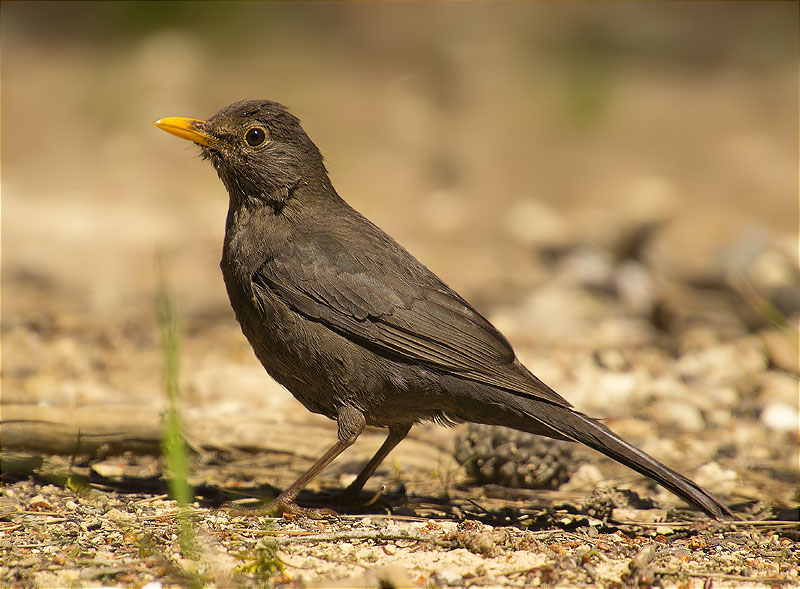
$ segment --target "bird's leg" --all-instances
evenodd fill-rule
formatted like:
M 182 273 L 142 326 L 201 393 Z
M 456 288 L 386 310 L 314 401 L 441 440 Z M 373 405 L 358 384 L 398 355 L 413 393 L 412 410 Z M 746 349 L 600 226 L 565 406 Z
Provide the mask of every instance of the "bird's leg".
M 365 466 L 354 481 L 337 497 L 337 501 L 343 503 L 355 503 L 359 493 L 367 481 L 390 452 L 398 444 L 406 437 L 411 427 L 411 424 L 399 426 L 390 426 L 388 436 L 382 445 Z
M 286 489 L 267 507 L 267 511 L 273 512 L 305 515 L 316 519 L 326 516 L 337 516 L 336 512 L 330 509 L 316 509 L 299 507 L 294 501 L 303 488 L 339 455 L 354 443 L 363 430 L 366 424 L 363 414 L 354 408 L 345 406 L 339 409 L 337 417 L 338 429 L 338 440 L 324 455 L 290 486 Z

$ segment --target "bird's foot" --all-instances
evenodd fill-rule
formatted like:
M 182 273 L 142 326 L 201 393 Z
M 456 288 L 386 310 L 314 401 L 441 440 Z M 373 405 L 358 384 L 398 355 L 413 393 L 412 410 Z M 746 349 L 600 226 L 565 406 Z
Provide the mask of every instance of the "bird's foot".
M 339 517 L 338 513 L 334 510 L 329 508 L 316 508 L 300 506 L 290 498 L 278 496 L 275 500 L 261 506 L 245 507 L 239 506 L 224 508 L 233 515 L 247 517 L 283 516 L 287 519 L 291 519 L 294 517 L 304 516 L 316 520 L 328 518 L 335 518 Z
M 381 486 L 376 493 L 369 497 L 362 497 L 360 493 L 361 489 L 356 489 L 349 487 L 337 495 L 334 500 L 336 505 L 354 508 L 361 508 L 370 506 L 378 501 L 386 489 L 386 485 L 381 485 Z
M 339 516 L 335 510 L 328 508 L 319 508 L 303 507 L 298 505 L 290 499 L 280 496 L 266 506 L 265 510 L 273 515 L 280 515 L 290 519 L 297 516 L 303 516 L 316 520 L 328 518 L 338 518 Z

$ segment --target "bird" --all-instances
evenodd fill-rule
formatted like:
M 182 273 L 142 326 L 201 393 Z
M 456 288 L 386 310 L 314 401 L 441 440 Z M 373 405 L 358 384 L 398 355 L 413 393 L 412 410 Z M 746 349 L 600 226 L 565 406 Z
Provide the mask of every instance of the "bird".
M 320 151 L 288 108 L 271 100 L 242 100 L 223 108 L 206 120 L 178 117 L 155 120 L 154 126 L 200 146 L 201 156 L 212 164 L 228 193 L 229 201 L 220 266 L 230 302 L 242 331 L 266 371 L 310 411 L 337 421 L 337 441 L 301 476 L 277 496 L 268 508 L 273 512 L 323 517 L 336 512 L 298 506 L 295 500 L 302 489 L 357 439 L 367 425 L 388 429 L 386 440 L 342 494 L 342 499 L 355 499 L 382 461 L 418 422 L 437 422 L 447 426 L 468 422 L 508 427 L 528 433 L 584 444 L 648 477 L 716 520 L 733 514 L 707 490 L 622 439 L 601 422 L 582 413 L 525 367 L 518 359 L 509 341 L 461 296 L 376 225 L 346 203 L 332 185 Z

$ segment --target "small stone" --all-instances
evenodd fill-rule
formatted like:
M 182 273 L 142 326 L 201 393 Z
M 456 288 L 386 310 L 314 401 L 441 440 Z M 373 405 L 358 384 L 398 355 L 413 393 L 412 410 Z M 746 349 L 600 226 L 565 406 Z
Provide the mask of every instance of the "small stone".
M 599 364 L 604 367 L 616 371 L 620 371 L 627 367 L 627 362 L 619 350 L 611 348 L 613 349 L 605 349 L 597 352 L 596 357 Z
M 83 523 L 80 525 L 87 531 L 93 531 L 102 528 L 102 521 L 99 519 L 94 519 Z
M 762 423 L 768 428 L 775 431 L 789 431 L 796 432 L 800 430 L 800 415 L 796 406 L 775 402 L 767 405 L 762 412 L 760 418 Z
M 395 565 L 376 567 L 374 570 L 368 572 L 366 576 L 373 576 L 376 582 L 371 586 L 380 587 L 409 587 L 413 584 L 403 568 Z
M 67 538 L 76 537 L 80 535 L 81 529 L 79 524 L 73 521 L 69 521 L 64 523 L 61 529 L 61 535 Z
M 657 402 L 652 406 L 652 414 L 658 416 L 659 423 L 678 430 L 688 432 L 701 432 L 707 429 L 706 423 L 699 409 L 686 401 L 672 400 L 666 400 Z
M 771 363 L 777 367 L 790 373 L 796 375 L 800 374 L 800 346 L 796 331 L 789 332 L 776 329 L 766 329 L 760 333 L 767 354 Z
M 561 491 L 566 492 L 575 490 L 579 491 L 593 488 L 606 479 L 599 469 L 595 465 L 588 463 L 583 463 L 578 468 L 569 481 L 560 487 Z
M 614 372 L 606 370 L 583 370 L 578 374 L 577 385 L 582 387 L 585 392 L 591 392 L 591 394 L 585 394 L 582 399 L 576 395 L 570 397 L 581 410 L 588 414 L 616 418 L 626 416 L 630 411 L 630 406 L 635 406 L 646 392 L 645 387 L 642 386 L 640 375 L 634 372 Z
M 463 577 L 460 567 L 453 565 L 445 567 L 436 573 L 436 575 L 445 585 L 461 585 Z
M 29 501 L 27 505 L 29 510 L 34 511 L 53 511 L 53 506 L 42 494 L 38 494 Z
M 107 479 L 121 479 L 124 474 L 124 470 L 120 465 L 107 462 L 100 462 L 92 465 L 92 469 L 101 476 Z
M 521 244 L 541 248 L 554 248 L 561 247 L 568 242 L 568 232 L 563 219 L 558 212 L 545 202 L 530 198 L 519 201 L 510 208 L 506 221 L 506 225 L 511 237 Z
M 673 527 L 660 525 L 662 526 L 657 526 L 655 529 L 656 534 L 664 536 L 667 536 L 671 534 L 675 531 Z
M 666 518 L 667 511 L 663 509 L 640 509 L 624 507 L 612 509 L 611 517 L 614 521 L 621 522 L 627 522 L 646 523 L 664 521 Z
M 648 565 L 656 557 L 656 548 L 655 544 L 649 544 L 640 550 L 629 563 L 629 568 L 632 572 L 645 570 Z
M 716 462 L 708 462 L 700 467 L 693 478 L 696 483 L 719 495 L 731 495 L 737 488 L 738 477 L 735 471 L 728 469 L 724 469 Z
M 799 392 L 798 385 L 798 379 L 790 374 L 783 372 L 773 370 L 764 373 L 761 379 L 761 388 L 759 392 L 759 401 L 765 405 L 772 403 L 779 403 L 797 406 Z
M 106 512 L 105 517 L 109 520 L 119 524 L 131 523 L 135 521 L 135 516 L 130 513 L 124 512 L 116 508 L 113 508 Z
M 642 314 L 651 312 L 656 302 L 658 291 L 653 277 L 648 269 L 642 263 L 635 260 L 624 260 L 616 269 L 614 273 L 614 284 L 618 295 L 623 304 L 636 313 Z
M 557 278 L 563 285 L 578 286 L 584 288 L 595 288 L 607 290 L 612 286 L 614 274 L 614 257 L 608 252 L 598 248 L 583 247 L 574 251 L 564 259 L 560 266 Z

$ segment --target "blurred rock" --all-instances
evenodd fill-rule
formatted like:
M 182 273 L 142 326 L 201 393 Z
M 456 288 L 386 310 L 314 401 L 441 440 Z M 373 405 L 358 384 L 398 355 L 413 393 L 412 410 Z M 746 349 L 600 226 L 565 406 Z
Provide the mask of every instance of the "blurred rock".
M 696 219 L 682 221 L 682 227 L 673 227 L 658 239 L 648 258 L 648 267 L 659 278 L 671 283 L 671 288 L 659 299 L 659 324 L 672 333 L 679 333 L 692 324 L 711 325 L 723 339 L 776 323 L 791 321 L 798 316 L 800 301 L 800 274 L 795 255 L 787 253 L 783 242 L 759 226 L 743 226 L 743 222 L 721 217 L 717 219 L 705 219 L 705 227 L 695 227 Z
M 233 407 L 240 407 L 239 411 L 246 413 L 246 408 L 267 408 L 277 411 L 285 411 L 294 401 L 290 394 L 281 386 L 267 375 L 261 366 L 253 362 L 239 363 L 223 357 L 219 357 L 209 354 L 186 374 L 185 396 L 194 405 L 221 404 Z
M 677 400 L 662 400 L 653 404 L 651 409 L 652 413 L 657 419 L 660 425 L 668 427 L 677 431 L 690 432 L 701 432 L 706 430 L 707 426 L 702 414 L 697 407 L 685 401 Z
M 584 491 L 588 489 L 592 489 L 607 479 L 595 465 L 590 463 L 581 463 L 568 481 L 560 487 L 560 491 Z
M 748 327 L 737 312 L 732 299 L 739 300 L 739 296 L 729 292 L 693 288 L 684 284 L 667 282 L 660 284 L 652 311 L 652 319 L 655 325 L 667 333 L 676 340 L 677 346 L 681 351 L 703 348 L 716 343 L 740 337 L 748 332 Z
M 731 405 L 727 408 L 721 407 L 705 410 L 703 413 L 704 418 L 710 429 L 721 430 L 728 428 L 734 419 L 734 413 L 735 405 Z
M 586 342 L 586 330 L 591 318 L 602 316 L 604 312 L 604 305 L 590 293 L 577 289 L 563 289 L 550 284 L 534 291 L 522 301 L 520 305 L 496 309 L 489 317 L 490 321 L 503 333 L 514 340 L 524 342 L 529 341 L 538 345 L 544 342 Z
M 105 518 L 115 523 L 122 525 L 130 525 L 136 520 L 136 516 L 132 513 L 125 512 L 120 510 L 116 508 L 112 508 L 105 513 Z
M 510 207 L 506 220 L 506 227 L 511 237 L 521 244 L 544 250 L 561 249 L 572 243 L 572 237 L 567 226 L 559 213 L 547 203 L 531 198 L 520 200 Z
M 612 370 L 620 371 L 628 367 L 628 363 L 618 349 L 605 349 L 597 352 L 596 357 L 598 364 L 603 367 Z
M 798 379 L 794 376 L 783 372 L 772 370 L 761 375 L 760 384 L 760 389 L 758 393 L 758 401 L 763 404 L 774 403 L 797 406 L 800 394 Z
M 630 414 L 632 410 L 645 404 L 652 396 L 646 384 L 648 379 L 644 371 L 640 369 L 619 372 L 602 369 L 593 363 L 585 362 L 576 367 L 576 373 L 571 380 L 561 387 L 562 393 L 578 408 L 592 417 L 605 418 L 624 417 Z
M 673 217 L 675 211 L 679 205 L 674 190 L 668 179 L 660 177 L 641 177 L 630 182 L 618 206 L 612 209 L 586 206 L 574 212 L 571 216 L 572 223 L 575 227 L 575 234 L 583 237 L 584 243 L 590 243 L 607 251 L 617 260 L 633 259 L 642 260 L 653 239 L 664 225 Z
M 385 566 L 380 566 L 366 572 L 364 576 L 366 582 L 365 587 L 373 587 L 383 589 L 409 587 L 414 584 L 404 569 L 396 565 L 387 565 Z M 350 587 L 358 587 L 358 585 L 346 585 Z
M 36 331 L 21 325 L 10 328 L 2 333 L 3 353 L 3 378 L 24 378 L 36 373 L 41 369 L 42 362 L 48 360 L 50 355 L 40 334 Z
M 455 565 L 449 565 L 436 572 L 435 576 L 442 584 L 450 586 L 459 586 L 463 584 L 463 574 L 461 568 Z
M 614 271 L 613 282 L 616 293 L 622 304 L 636 314 L 650 314 L 658 299 L 658 289 L 651 273 L 643 264 L 635 260 L 628 259 L 621 262 Z
M 611 518 L 617 522 L 625 522 L 648 523 L 663 521 L 666 520 L 667 510 L 663 509 L 638 509 L 626 507 L 612 509 Z
M 760 335 L 765 347 L 770 363 L 779 368 L 795 375 L 800 374 L 800 340 L 798 337 L 796 325 L 787 330 L 781 330 L 773 328 L 762 330 Z
M 46 511 L 52 511 L 53 507 L 52 503 L 42 494 L 38 494 L 33 497 L 27 502 L 27 506 L 28 510 L 37 512 Z
M 800 415 L 796 406 L 778 402 L 773 402 L 766 405 L 760 417 L 762 423 L 771 430 L 778 431 L 788 431 L 795 432 L 800 431 Z
M 613 288 L 614 268 L 615 261 L 613 255 L 608 251 L 595 247 L 584 247 L 576 248 L 560 261 L 553 280 L 562 286 L 577 286 L 582 288 L 599 290 L 605 292 L 611 292 Z
M 680 357 L 675 366 L 677 376 L 688 381 L 698 380 L 711 385 L 728 385 L 736 387 L 749 378 L 753 378 L 767 366 L 767 360 L 760 342 L 754 343 L 751 339 L 747 340 L 743 339 L 731 344 L 724 344 L 689 352 Z
M 726 496 L 730 495 L 736 490 L 738 482 L 738 477 L 735 471 L 723 468 L 716 462 L 711 461 L 705 464 L 696 470 L 692 477 L 695 482 L 701 486 L 716 494 Z
M 693 386 L 690 386 L 687 390 L 688 394 L 687 401 L 698 408 L 704 413 L 723 409 L 727 412 L 734 408 L 738 407 L 741 400 L 741 395 L 735 387 L 728 385 L 711 385 L 704 383 L 697 383 Z
M 125 473 L 125 470 L 122 464 L 106 461 L 92 463 L 92 470 L 102 477 L 107 479 L 116 480 L 121 480 Z
M 780 320 L 780 317 L 771 317 L 773 311 L 757 299 L 762 296 L 784 319 L 797 317 L 800 303 L 800 270 L 790 257 L 773 247 L 771 243 L 766 243 L 746 257 L 731 260 L 730 264 L 728 280 L 742 295 L 751 308 L 746 310 L 756 317 L 749 317 L 752 323 Z

